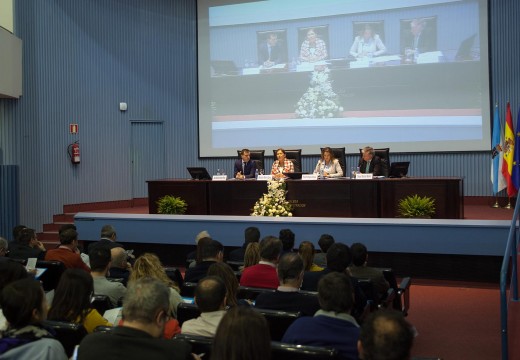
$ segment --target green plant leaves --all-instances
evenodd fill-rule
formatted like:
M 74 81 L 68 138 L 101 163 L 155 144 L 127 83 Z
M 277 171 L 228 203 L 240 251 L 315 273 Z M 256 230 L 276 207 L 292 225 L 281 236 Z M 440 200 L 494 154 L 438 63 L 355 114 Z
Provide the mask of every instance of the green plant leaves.
M 413 218 L 422 217 L 432 217 L 435 213 L 435 199 L 426 196 L 422 197 L 416 194 L 414 195 L 408 196 L 400 200 L 398 206 L 398 212 L 401 217 Z
M 166 195 L 158 200 L 156 203 L 157 205 L 157 212 L 160 214 L 184 214 L 186 211 L 188 206 L 186 202 L 181 198 L 170 195 Z

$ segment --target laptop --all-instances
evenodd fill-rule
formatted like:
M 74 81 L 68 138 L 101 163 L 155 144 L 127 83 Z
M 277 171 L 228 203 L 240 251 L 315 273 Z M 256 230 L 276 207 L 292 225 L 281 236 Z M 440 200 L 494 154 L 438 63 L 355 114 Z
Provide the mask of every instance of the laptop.
M 301 179 L 303 174 L 306 174 L 303 172 L 284 172 L 283 174 L 287 177 L 291 179 Z
M 460 61 L 467 60 L 472 60 L 471 51 L 475 42 L 476 34 L 475 34 L 462 41 L 457 52 L 455 59 Z
M 211 60 L 211 65 L 214 71 L 215 75 L 235 75 L 239 74 L 239 70 L 236 66 L 234 62 L 230 60 L 213 60 L 212 62 Z
M 389 173 L 389 177 L 392 178 L 397 178 L 406 177 L 406 176 L 408 172 L 410 162 L 392 162 L 390 168 Z
M 187 167 L 187 170 L 191 176 L 193 180 L 210 180 L 212 179 L 205 167 Z

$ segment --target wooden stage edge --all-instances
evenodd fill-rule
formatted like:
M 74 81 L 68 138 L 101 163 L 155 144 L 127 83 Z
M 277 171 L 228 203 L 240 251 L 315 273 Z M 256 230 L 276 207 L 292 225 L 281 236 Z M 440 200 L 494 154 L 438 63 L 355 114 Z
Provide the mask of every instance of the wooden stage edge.
M 371 254 L 370 258 L 372 266 L 392 267 L 398 275 L 407 275 L 435 279 L 447 279 L 471 281 L 498 282 L 500 269 L 511 222 L 506 220 L 455 220 L 428 219 L 318 218 L 307 217 L 293 218 L 274 218 L 242 216 L 174 215 L 95 213 L 76 213 L 75 222 L 82 241 L 96 241 L 99 237 L 99 231 L 104 224 L 111 224 L 116 227 L 119 241 L 136 250 L 137 254 L 147 251 L 157 252 L 165 264 L 184 265 L 184 255 L 193 249 L 195 235 L 202 230 L 207 230 L 213 238 L 219 240 L 228 249 L 242 245 L 244 228 L 256 225 L 260 230 L 262 237 L 268 235 L 277 235 L 281 229 L 290 228 L 296 235 L 296 245 L 305 240 L 312 241 L 316 247 L 320 235 L 326 233 L 333 235 L 336 240 L 350 245 L 355 242 L 362 242 L 367 246 Z

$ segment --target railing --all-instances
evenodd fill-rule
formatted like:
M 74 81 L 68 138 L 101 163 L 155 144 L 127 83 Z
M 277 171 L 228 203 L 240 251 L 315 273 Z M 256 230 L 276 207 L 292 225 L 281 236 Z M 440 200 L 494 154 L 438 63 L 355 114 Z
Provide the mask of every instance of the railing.
M 500 274 L 500 295 L 501 317 L 501 333 L 502 355 L 502 360 L 508 360 L 508 305 L 507 282 L 508 272 L 511 268 L 511 283 L 510 281 L 511 299 L 514 301 L 518 301 L 518 290 L 517 267 L 517 256 L 518 234 L 519 234 L 517 222 L 519 218 L 520 201 L 517 201 L 512 220 Z

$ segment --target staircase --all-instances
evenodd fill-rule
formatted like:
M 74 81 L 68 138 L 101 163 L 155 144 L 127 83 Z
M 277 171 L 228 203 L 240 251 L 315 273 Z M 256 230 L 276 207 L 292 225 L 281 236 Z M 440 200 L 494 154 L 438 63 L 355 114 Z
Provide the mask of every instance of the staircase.
M 63 207 L 63 213 L 53 215 L 53 223 L 43 224 L 43 232 L 37 234 L 38 238 L 48 250 L 54 248 L 60 243 L 58 233 L 60 227 L 65 224 L 73 224 L 75 214 L 79 212 L 120 212 L 124 213 L 143 212 L 147 213 L 148 202 L 148 198 L 135 198 L 137 199 L 102 202 L 65 205 Z M 78 235 L 81 241 L 81 234 Z

